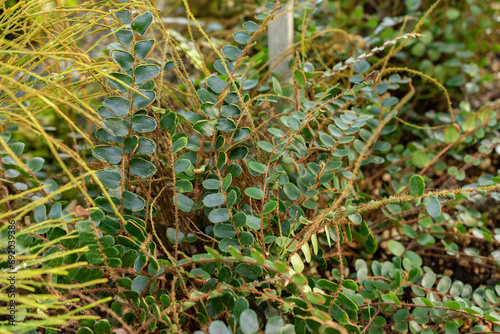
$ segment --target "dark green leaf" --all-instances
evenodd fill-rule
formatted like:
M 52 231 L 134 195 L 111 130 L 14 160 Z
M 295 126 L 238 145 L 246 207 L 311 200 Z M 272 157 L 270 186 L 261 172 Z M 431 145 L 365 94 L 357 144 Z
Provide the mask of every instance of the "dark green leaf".
M 251 162 L 249 162 L 248 165 L 249 169 L 259 174 L 261 174 L 266 173 L 267 169 L 267 166 L 264 164 L 253 161 Z
M 247 147 L 243 146 L 239 146 L 230 151 L 229 155 L 229 159 L 236 160 L 242 159 L 246 157 L 249 151 Z
M 94 200 L 95 205 L 107 212 L 114 212 L 112 205 L 106 197 L 99 197 Z M 120 200 L 117 198 L 112 196 L 110 197 L 113 203 L 116 208 L 119 208 L 120 204 Z M 115 225 L 112 220 L 108 220 L 106 219 L 100 224 L 109 225 L 114 229 Z M 119 228 L 119 223 L 118 226 Z
M 119 50 L 113 50 L 109 53 L 114 62 L 118 64 L 124 71 L 129 71 L 132 67 L 134 62 L 134 58 L 132 54 L 128 52 Z
M 149 279 L 147 277 L 140 275 L 139 275 L 133 279 L 131 287 L 131 290 L 136 292 L 141 293 L 148 284 L 149 283 Z
M 134 49 L 136 53 L 137 58 L 142 59 L 146 58 L 151 51 L 154 45 L 154 40 L 143 40 L 145 41 L 140 41 L 135 44 Z
M 130 154 L 128 153 L 133 153 L 137 150 L 138 146 L 138 137 L 136 136 L 132 136 L 134 137 L 129 137 L 125 138 L 124 144 L 124 148 L 123 149 L 125 153 Z
M 134 107 L 139 109 L 144 108 L 148 106 L 155 100 L 156 96 L 155 92 L 151 91 L 148 91 L 140 90 L 141 93 L 146 96 L 146 98 L 136 93 L 133 94 L 134 101 L 133 106 L 134 104 Z
M 248 32 L 253 32 L 257 31 L 260 27 L 259 25 L 252 21 L 246 21 L 248 22 L 244 22 L 243 25 L 244 29 Z
M 396 321 L 402 321 L 406 319 L 410 312 L 406 309 L 400 309 L 393 315 L 393 319 Z
M 384 98 L 381 103 L 382 107 L 389 107 L 393 106 L 398 103 L 399 99 L 391 96 L 391 97 Z
M 250 280 L 254 280 L 258 278 L 258 276 L 253 272 L 251 266 L 245 263 L 239 263 L 236 268 L 236 272 L 244 278 Z
M 100 170 L 95 173 L 96 176 L 103 185 L 108 188 L 113 189 L 117 188 L 120 184 L 121 180 L 121 174 L 116 172 L 108 171 L 104 170 Z
M 127 29 L 121 29 L 114 32 L 114 37 L 124 46 L 129 46 L 131 43 L 133 39 L 133 32 Z
M 171 134 L 174 134 L 179 121 L 177 115 L 173 112 L 169 112 L 167 113 L 161 117 L 160 122 L 160 126 Z
M 179 151 L 187 145 L 188 140 L 186 137 L 182 137 L 178 139 L 172 144 L 172 152 L 175 153 L 179 152 Z
M 218 101 L 216 97 L 211 93 L 207 90 L 202 88 L 197 90 L 197 94 L 199 98 L 202 103 L 210 102 L 214 104 L 216 104 Z
M 250 197 L 258 200 L 262 199 L 263 191 L 260 189 L 254 187 L 250 187 L 245 189 L 245 194 Z
M 276 200 L 273 200 L 264 204 L 264 208 L 262 214 L 268 214 L 272 212 L 276 209 L 278 204 Z
M 208 179 L 204 181 L 203 182 L 203 187 L 206 189 L 215 190 L 219 190 L 220 188 L 220 180 L 216 179 Z
M 131 14 L 129 10 L 121 10 L 119 11 L 114 13 L 114 15 L 123 25 L 127 25 L 130 24 L 131 20 Z
M 247 246 L 252 246 L 255 240 L 252 234 L 249 232 L 248 232 L 243 231 L 239 233 L 239 237 L 242 245 Z
M 132 158 L 130 161 L 129 167 L 129 171 L 131 175 L 138 176 L 142 178 L 147 178 L 152 176 L 156 174 L 156 167 L 151 163 L 141 158 Z
M 124 208 L 133 211 L 138 211 L 142 210 L 145 206 L 145 200 L 141 197 L 133 193 L 128 191 L 124 191 L 122 195 L 122 204 Z
M 215 104 L 214 104 L 210 102 L 206 102 L 201 105 L 201 108 L 203 112 L 205 115 L 206 116 L 212 119 L 214 119 L 218 118 L 219 114 L 219 112 L 218 108 L 216 108 Z
M 96 146 L 92 151 L 93 156 L 98 159 L 112 164 L 117 164 L 121 161 L 123 154 L 122 150 L 120 148 L 108 146 Z
M 425 183 L 423 177 L 422 177 L 418 175 L 413 175 L 410 179 L 409 184 L 410 182 L 410 194 L 413 196 L 422 196 L 425 190 Z
M 176 181 L 176 188 L 178 192 L 185 193 L 190 192 L 193 190 L 193 186 L 191 182 L 187 180 L 180 179 Z
M 235 60 L 239 58 L 241 56 L 242 52 L 242 50 L 234 46 L 224 46 L 222 49 L 223 52 L 225 56 L 231 60 Z
M 110 110 L 121 116 L 125 116 L 129 114 L 131 106 L 131 102 L 127 99 L 122 97 L 107 97 L 103 102 L 104 107 L 105 107 Z
M 391 145 L 387 142 L 383 141 L 379 141 L 373 145 L 372 149 L 375 151 L 388 151 L 391 147 Z
M 441 211 L 441 205 L 439 201 L 436 196 L 432 196 L 430 197 L 424 198 L 424 204 L 426 209 L 428 213 L 431 217 L 436 217 L 440 215 Z
M 214 227 L 214 233 L 216 237 L 221 238 L 232 238 L 236 236 L 236 234 L 233 225 L 229 224 L 216 224 Z
M 259 81 L 255 79 L 249 79 L 251 80 L 246 80 L 242 82 L 241 87 L 244 90 L 249 90 L 257 86 L 257 85 Z
M 208 121 L 203 120 L 196 122 L 196 123 L 193 127 L 194 130 L 206 136 L 211 136 L 214 134 L 215 130 L 215 126 L 211 123 Z
M 174 169 L 175 173 L 180 173 L 184 172 L 188 170 L 192 167 L 192 164 L 190 160 L 186 159 L 178 159 L 174 164 Z
M 127 121 L 120 118 L 107 118 L 102 121 L 103 128 L 113 135 L 117 137 L 123 137 L 127 135 L 130 127 L 130 123 Z
M 466 83 L 466 81 L 463 75 L 460 74 L 453 77 L 446 81 L 446 85 L 452 87 L 457 87 L 461 86 Z
M 177 207 L 182 211 L 186 212 L 190 212 L 194 204 L 194 201 L 190 198 L 182 194 L 179 193 L 175 196 L 177 196 Z
M 230 62 L 226 61 L 225 60 L 225 64 L 229 72 L 227 72 L 221 59 L 217 59 L 214 64 L 214 68 L 221 74 L 227 76 L 229 76 L 232 72 L 234 69 L 233 65 Z
M 139 65 L 141 66 L 137 66 L 134 72 L 135 76 L 136 83 L 141 84 L 153 79 L 157 76 L 158 76 L 160 72 L 160 68 L 156 65 Z
M 233 139 L 233 142 L 238 142 L 243 140 L 249 136 L 251 132 L 251 129 L 247 128 L 238 128 L 235 132 Z
M 231 247 L 238 251 L 241 250 L 240 244 L 237 239 L 233 239 L 225 238 L 227 239 L 222 239 L 219 244 L 218 247 L 219 250 L 225 253 L 228 253 L 229 251 L 229 247 Z
M 343 157 L 349 155 L 350 151 L 349 149 L 336 149 L 332 152 L 332 156 L 339 157 Z
M 446 334 L 459 334 L 459 331 L 457 326 L 454 321 L 450 320 L 446 322 L 444 327 L 445 333 Z
M 147 235 L 144 229 L 139 225 L 135 222 L 131 220 L 128 220 L 124 225 L 124 229 L 129 235 L 134 237 L 141 242 L 141 243 L 145 241 Z
M 294 201 L 295 200 L 299 197 L 301 196 L 301 192 L 297 187 L 297 186 L 292 183 L 288 182 L 283 188 L 283 189 L 288 198 Z
M 31 171 L 35 172 L 40 171 L 45 161 L 44 159 L 39 157 L 37 157 L 30 159 L 26 164 L 26 165 Z
M 232 131 L 236 129 L 236 124 L 232 120 L 225 118 L 221 118 L 218 120 L 217 129 L 226 132 Z
M 396 255 L 397 256 L 401 256 L 405 250 L 404 246 L 398 241 L 394 240 L 390 240 L 388 243 L 388 247 L 392 254 Z
M 210 212 L 209 216 L 209 220 L 213 223 L 219 223 L 224 222 L 229 220 L 229 214 L 228 209 L 222 208 L 218 208 L 220 209 L 215 209 Z
M 221 111 L 221 115 L 224 117 L 233 118 L 238 117 L 241 115 L 241 111 L 239 107 L 237 105 L 231 104 L 230 105 L 226 105 L 222 106 Z
M 207 195 L 203 198 L 203 202 L 206 207 L 214 207 L 222 205 L 225 201 L 224 199 L 224 195 L 220 193 L 215 193 L 217 194 L 211 194 Z
M 153 17 L 151 13 L 150 12 L 146 12 L 134 18 L 131 23 L 131 28 L 139 35 L 143 35 L 147 30 L 151 24 L 153 19 Z
M 226 85 L 226 82 L 218 77 L 216 76 L 212 76 L 207 79 L 207 84 L 209 88 L 217 94 L 221 94 L 223 91 Z
M 140 133 L 148 132 L 152 131 L 156 128 L 157 124 L 156 120 L 153 118 L 149 116 L 143 115 L 137 115 L 132 118 L 132 129 Z
M 129 91 L 129 89 L 123 85 L 125 84 L 131 87 L 133 84 L 133 78 L 130 76 L 126 74 L 120 73 L 111 73 L 109 74 L 117 80 L 109 79 L 108 77 L 108 84 L 112 87 L 119 90 L 121 92 L 125 92 Z M 113 117 L 110 115 L 106 116 L 100 115 L 104 117 Z
M 330 311 L 330 313 L 335 320 L 342 325 L 348 324 L 349 323 L 349 319 L 347 313 L 343 310 L 336 304 L 335 303 L 331 306 Z
M 241 212 L 237 213 L 238 214 L 233 215 L 233 219 L 235 226 L 239 228 L 245 226 L 247 222 L 247 217 L 245 213 Z
M 242 30 L 241 30 L 234 33 L 233 36 L 236 42 L 237 42 L 240 44 L 247 44 L 250 39 L 251 39 L 251 35 L 250 35 L 246 32 Z

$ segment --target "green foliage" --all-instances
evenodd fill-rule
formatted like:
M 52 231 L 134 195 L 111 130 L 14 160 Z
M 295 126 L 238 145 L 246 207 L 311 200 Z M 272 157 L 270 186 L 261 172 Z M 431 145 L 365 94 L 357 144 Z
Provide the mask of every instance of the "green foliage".
M 434 5 L 409 28 L 408 15 L 418 15 L 420 1 L 406 1 L 405 17 L 381 20 L 378 13 L 366 16 L 362 5 L 299 2 L 300 17 L 296 20 L 299 42 L 291 70 L 291 84 L 268 72 L 263 34 L 279 8 L 274 2 L 260 7 L 254 21 L 245 20 L 231 33 L 234 43 L 207 36 L 185 1 L 188 22 L 194 22 L 200 37 L 187 43 L 185 37 L 163 25 L 156 12 L 144 4 L 119 2 L 91 12 L 110 32 L 90 47 L 84 38 L 75 40 L 77 52 L 61 41 L 47 44 L 47 56 L 40 60 L 41 73 L 33 70 L 30 42 L 23 35 L 9 42 L 0 41 L 3 68 L 0 79 L 0 180 L 2 220 L 15 222 L 15 260 L 9 259 L 10 223 L 0 226 L 2 269 L 0 282 L 8 286 L 11 272 L 16 272 L 17 327 L 1 319 L 0 330 L 7 333 L 19 328 L 28 333 L 44 327 L 46 332 L 105 333 L 122 330 L 128 333 L 373 333 L 396 332 L 426 333 L 500 330 L 498 268 L 500 231 L 495 225 L 500 197 L 499 148 L 498 102 L 466 103 L 488 77 L 468 59 L 474 56 L 470 37 L 460 46 L 452 30 L 459 20 L 467 27 L 459 9 Z M 44 42 L 68 22 L 53 13 L 51 30 L 38 31 L 34 24 L 30 34 Z M 52 135 L 43 115 L 54 115 L 55 125 L 72 130 Z M 350 26 L 374 30 L 361 44 L 350 31 Z M 477 18 L 488 13 L 471 0 L 469 11 Z M 50 153 L 40 157 L 26 148 L 42 144 Z M 346 28 L 322 30 L 334 16 Z M 432 112 L 421 101 L 445 101 Z M 447 18 L 446 23 L 433 22 L 436 10 Z M 426 74 L 399 65 L 408 61 Z M 429 56 L 434 72 L 421 67 Z M 442 52 L 456 56 L 440 64 Z M 67 68 L 58 62 L 56 75 L 52 66 L 59 61 L 74 63 Z M 43 139 L 41 144 L 30 140 L 32 133 Z M 3 289 L 0 296 L 6 302 L 12 300 Z M 92 50 L 100 55 L 94 59 L 85 55 Z M 8 16 L 14 20 L 19 13 L 12 9 Z M 193 65 L 184 65 L 183 56 L 189 57 Z M 492 26 L 492 18 L 482 25 Z

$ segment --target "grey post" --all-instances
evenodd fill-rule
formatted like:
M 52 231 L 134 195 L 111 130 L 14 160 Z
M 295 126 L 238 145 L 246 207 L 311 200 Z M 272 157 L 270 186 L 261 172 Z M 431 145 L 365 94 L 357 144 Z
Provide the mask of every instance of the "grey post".
M 283 12 L 288 11 L 287 13 L 283 14 L 269 24 L 268 29 L 268 55 L 269 61 L 275 57 L 278 56 L 275 60 L 270 61 L 270 68 L 274 68 L 271 72 L 279 74 L 282 79 L 281 82 L 292 83 L 289 64 L 293 57 L 293 50 L 291 50 L 293 43 L 293 10 L 292 12 L 293 4 L 293 0 L 285 2 L 287 3 L 274 15 L 277 16 Z M 288 49 L 287 57 L 283 57 L 284 53 L 280 56 L 279 55 Z

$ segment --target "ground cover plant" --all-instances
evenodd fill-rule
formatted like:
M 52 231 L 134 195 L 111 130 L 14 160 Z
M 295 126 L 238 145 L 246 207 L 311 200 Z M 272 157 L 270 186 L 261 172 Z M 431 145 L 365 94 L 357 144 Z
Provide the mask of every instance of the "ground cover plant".
M 295 43 L 281 55 L 292 55 L 289 80 L 272 73 L 267 56 L 266 28 L 279 13 L 279 2 L 148 2 L 138 1 L 57 3 L 46 1 L 3 2 L 0 17 L 0 242 L 0 333 L 8 333 L 316 333 L 499 333 L 500 182 L 499 7 L 494 1 L 408 1 L 392 6 L 384 1 L 296 1 L 294 5 Z

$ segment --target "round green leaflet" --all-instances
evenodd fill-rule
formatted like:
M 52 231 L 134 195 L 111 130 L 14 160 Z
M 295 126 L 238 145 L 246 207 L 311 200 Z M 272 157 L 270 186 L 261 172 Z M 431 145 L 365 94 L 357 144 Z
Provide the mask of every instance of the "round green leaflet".
M 156 143 L 152 140 L 148 138 L 143 137 L 139 137 L 138 146 L 135 152 L 137 154 L 150 154 L 156 151 Z
M 160 72 L 160 68 L 156 65 L 138 65 L 134 71 L 136 83 L 138 84 L 142 84 L 148 81 L 153 79 L 157 76 L 158 76 Z
M 107 97 L 103 102 L 104 107 L 105 107 L 110 110 L 121 116 L 125 116 L 129 114 L 131 106 L 131 102 L 127 99 L 122 97 Z
M 132 54 L 128 52 L 120 50 L 113 50 L 109 53 L 113 61 L 121 67 L 124 71 L 129 71 L 132 67 L 134 62 L 134 58 Z
M 219 320 L 214 320 L 216 321 L 212 321 L 209 327 L 209 334 L 232 334 L 232 330 L 231 332 L 226 325 L 221 321 Z
M 157 127 L 157 123 L 155 119 L 149 116 L 143 115 L 137 115 L 132 118 L 132 129 L 140 133 L 148 132 L 152 131 Z
M 133 39 L 133 34 L 130 30 L 126 29 L 119 29 L 114 32 L 114 37 L 124 46 L 129 46 L 131 43 Z
M 228 209 L 222 208 L 218 208 L 220 209 L 215 209 L 211 211 L 208 218 L 213 223 L 219 223 L 228 221 L 230 217 L 229 218 L 229 214 Z
M 130 123 L 127 121 L 120 118 L 107 118 L 102 121 L 102 124 L 103 128 L 113 135 L 117 137 L 123 137 L 127 135 L 130 127 Z
M 236 234 L 234 228 L 232 224 L 224 224 L 220 223 L 222 224 L 216 224 L 214 227 L 214 233 L 216 237 L 221 238 L 232 238 L 236 236 Z
M 206 207 L 214 207 L 222 205 L 225 201 L 224 198 L 224 194 L 220 193 L 215 193 L 217 194 L 211 194 L 207 195 L 203 198 L 203 202 Z
M 143 35 L 147 30 L 151 24 L 153 19 L 153 17 L 151 13 L 150 12 L 146 12 L 134 18 L 131 23 L 131 28 L 133 29 L 135 33 L 139 35 Z
M 243 333 L 247 334 L 256 333 L 259 329 L 259 324 L 258 320 L 257 315 L 252 309 L 246 309 L 241 313 L 239 323 L 240 323 L 240 327 Z
M 143 40 L 145 41 L 140 41 L 135 44 L 134 49 L 136 53 L 136 55 L 139 59 L 143 59 L 146 58 L 153 48 L 154 44 L 154 40 Z
M 222 51 L 226 57 L 230 59 L 231 60 L 235 60 L 237 59 L 241 56 L 242 52 L 243 51 L 235 46 L 224 46 L 222 49 Z
M 425 183 L 423 177 L 422 177 L 418 175 L 413 175 L 410 179 L 409 184 L 410 182 L 410 194 L 413 196 L 422 196 L 425 190 Z
M 128 191 L 124 191 L 122 195 L 122 200 L 121 200 L 123 207 L 129 210 L 134 211 L 138 211 L 142 210 L 145 206 L 145 200 L 141 197 L 133 193 Z
M 234 39 L 240 44 L 247 44 L 250 39 L 251 39 L 251 35 L 246 32 L 242 30 L 238 31 L 233 34 Z
M 217 59 L 214 64 L 214 68 L 221 74 L 227 76 L 232 72 L 234 68 L 232 64 L 230 62 L 226 61 L 225 60 L 225 64 L 229 71 L 229 74 L 226 70 L 223 64 L 221 59 Z
M 112 164 L 116 164 L 120 163 L 121 159 L 122 159 L 123 153 L 121 149 L 117 147 L 105 146 L 96 146 L 92 151 L 92 155 L 98 159 Z
M 207 83 L 208 87 L 214 92 L 217 94 L 221 94 L 223 91 L 226 85 L 226 82 L 218 77 L 214 76 L 212 76 L 208 78 Z
M 129 170 L 130 174 L 136 176 L 138 176 L 142 178 L 147 178 L 155 175 L 157 170 L 155 166 L 151 163 L 141 158 L 132 158 L 130 161 Z

